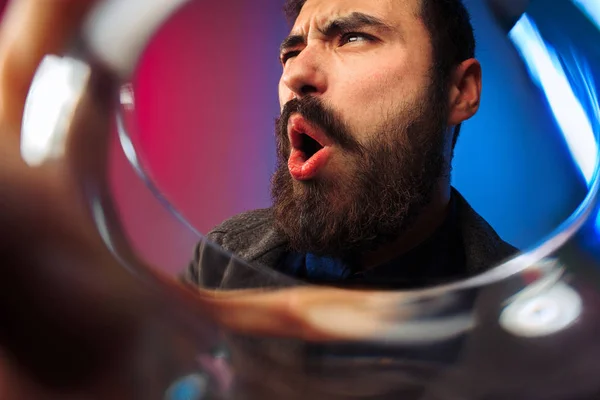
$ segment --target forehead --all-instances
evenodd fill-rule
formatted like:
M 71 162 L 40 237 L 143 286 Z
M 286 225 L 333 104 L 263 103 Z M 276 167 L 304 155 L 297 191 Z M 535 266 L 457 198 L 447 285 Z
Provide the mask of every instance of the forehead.
M 416 24 L 420 14 L 420 6 L 421 0 L 307 0 L 301 10 L 294 24 L 292 32 L 298 32 L 307 30 L 308 26 L 312 24 L 319 26 L 325 25 L 330 20 L 350 14 L 354 12 L 359 12 L 376 17 L 391 25 L 397 25 L 402 26 L 412 22 Z

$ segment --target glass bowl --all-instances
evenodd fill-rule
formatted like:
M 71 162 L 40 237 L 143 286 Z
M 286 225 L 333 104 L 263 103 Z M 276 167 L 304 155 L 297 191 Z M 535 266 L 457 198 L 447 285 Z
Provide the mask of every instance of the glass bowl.
M 144 44 L 134 72 L 98 52 L 78 52 L 102 83 L 100 70 L 117 71 L 113 137 L 106 160 L 78 172 L 97 230 L 116 259 L 160 305 L 130 357 L 138 395 L 147 398 L 186 399 L 518 399 L 592 400 L 600 397 L 596 371 L 600 366 L 600 307 L 600 261 L 597 162 L 600 121 L 597 79 L 600 73 L 600 9 L 595 0 L 519 1 L 471 2 L 483 66 L 491 71 L 479 117 L 465 126 L 457 149 L 453 182 L 502 235 L 522 250 L 513 257 L 465 280 L 407 290 L 359 290 L 311 284 L 226 252 L 203 235 L 219 222 L 240 212 L 269 205 L 268 180 L 273 167 L 271 120 L 278 112 L 275 89 L 278 77 L 276 43 L 287 33 L 285 24 L 271 23 L 273 4 L 265 0 L 252 5 L 235 2 L 188 2 L 172 15 Z M 224 277 L 214 284 L 183 273 L 191 261 L 206 271 Z M 190 34 L 189 28 L 222 33 L 215 36 Z M 80 146 L 91 158 L 94 147 Z

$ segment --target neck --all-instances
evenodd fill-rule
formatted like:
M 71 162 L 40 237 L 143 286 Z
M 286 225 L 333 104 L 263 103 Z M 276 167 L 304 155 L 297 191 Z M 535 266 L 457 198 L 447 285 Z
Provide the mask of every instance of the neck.
M 362 269 L 367 269 L 386 262 L 404 254 L 422 243 L 434 234 L 444 221 L 448 213 L 448 206 L 450 201 L 451 191 L 450 185 L 446 182 L 440 182 L 430 203 L 425 206 L 410 228 L 392 243 L 382 246 L 375 251 L 364 254 L 361 260 L 361 265 Z

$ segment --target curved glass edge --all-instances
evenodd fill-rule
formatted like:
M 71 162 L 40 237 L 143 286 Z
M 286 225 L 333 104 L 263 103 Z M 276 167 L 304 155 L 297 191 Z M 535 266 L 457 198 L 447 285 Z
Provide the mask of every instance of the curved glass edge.
M 273 270 L 265 269 L 251 263 L 247 263 L 213 243 L 195 228 L 177 209 L 157 186 L 150 175 L 142 156 L 136 149 L 128 129 L 134 122 L 126 121 L 125 110 L 133 111 L 135 107 L 133 88 L 130 84 L 126 84 L 121 87 L 120 100 L 121 108 L 117 110 L 115 115 L 118 138 L 124 154 L 131 167 L 147 188 L 160 204 L 184 227 L 194 234 L 198 240 L 197 248 L 204 265 L 210 265 L 214 268 L 226 269 L 245 269 L 255 272 L 256 276 L 248 280 L 255 280 L 255 286 L 248 282 L 249 285 L 259 287 L 269 287 L 299 285 L 303 283 Z M 266 281 L 261 286 L 259 282 L 258 274 Z
M 122 78 L 130 76 L 143 49 L 154 33 L 171 15 L 183 7 L 190 0 L 131 0 L 127 1 L 115 0 L 104 0 L 97 3 L 82 27 L 81 38 L 86 41 L 86 46 L 92 53 L 115 73 Z
M 154 183 L 148 173 L 141 156 L 135 148 L 130 135 L 127 130 L 122 109 L 118 109 L 115 117 L 119 142 L 125 156 L 137 175 L 156 198 L 179 222 L 196 235 L 200 239 L 205 238 L 171 203 L 158 187 Z M 121 87 L 120 100 L 121 105 L 129 108 L 133 108 L 133 90 L 131 85 L 124 85 Z

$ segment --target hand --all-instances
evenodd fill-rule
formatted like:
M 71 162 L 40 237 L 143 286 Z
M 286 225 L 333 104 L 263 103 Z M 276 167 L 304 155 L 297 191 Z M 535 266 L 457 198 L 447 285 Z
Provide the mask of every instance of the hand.
M 126 354 L 143 310 L 144 299 L 136 285 L 118 266 L 102 244 L 84 209 L 73 202 L 74 194 L 58 170 L 28 168 L 19 155 L 20 126 L 28 89 L 37 67 L 46 54 L 61 54 L 67 47 L 93 1 L 87 0 L 13 0 L 8 4 L 0 30 L 0 255 L 2 267 L 0 281 L 0 376 L 7 382 L 0 383 L 0 392 L 5 384 L 7 393 L 0 393 L 4 399 L 9 393 L 16 398 L 41 398 L 47 385 L 58 391 L 68 391 L 74 386 L 88 385 L 110 372 L 120 354 Z

